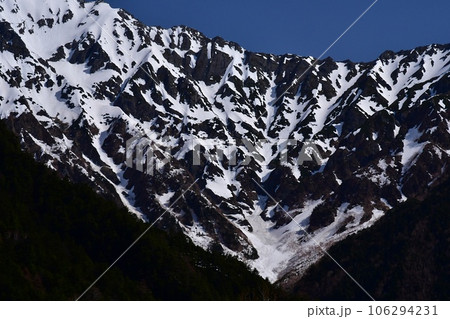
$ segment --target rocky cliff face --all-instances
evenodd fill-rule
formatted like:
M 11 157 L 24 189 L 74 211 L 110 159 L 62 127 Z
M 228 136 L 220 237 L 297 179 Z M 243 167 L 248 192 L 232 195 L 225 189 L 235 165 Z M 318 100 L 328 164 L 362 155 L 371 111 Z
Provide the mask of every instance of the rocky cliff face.
M 186 26 L 167 29 L 145 26 L 124 11 L 111 9 L 107 4 L 52 0 L 40 5 L 30 0 L 0 1 L 0 116 L 21 139 L 22 145 L 40 161 L 76 182 L 86 182 L 99 192 L 123 205 L 143 220 L 152 221 L 168 210 L 158 223 L 159 227 L 180 230 L 200 246 L 236 255 L 258 269 L 262 275 L 274 280 L 300 274 L 323 254 L 317 244 L 325 248 L 353 233 L 370 226 L 388 210 L 408 198 L 423 198 L 429 190 L 449 176 L 450 135 L 449 131 L 450 45 L 434 45 L 396 53 L 388 51 L 371 63 L 340 62 L 288 55 L 279 56 L 249 52 L 234 43 L 218 38 L 210 39 Z M 127 141 L 134 137 L 144 137 L 153 152 L 144 163 L 131 159 L 132 167 L 126 165 Z M 152 175 L 136 169 L 154 163 Z M 306 151 L 314 161 L 299 162 Z M 304 147 L 309 140 L 318 152 Z

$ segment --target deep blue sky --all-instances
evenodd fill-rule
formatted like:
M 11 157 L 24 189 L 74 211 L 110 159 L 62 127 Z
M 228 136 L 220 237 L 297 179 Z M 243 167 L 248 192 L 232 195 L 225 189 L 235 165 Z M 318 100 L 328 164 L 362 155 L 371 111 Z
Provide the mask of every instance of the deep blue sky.
M 200 31 L 209 37 L 220 36 L 227 40 L 237 42 L 247 50 L 278 54 L 290 53 L 306 56 L 319 56 L 374 0 L 249 0 L 126 0 L 104 0 L 114 7 L 124 8 L 147 25 L 155 25 L 167 28 L 178 25 L 186 25 Z M 450 0 L 380 0 L 327 54 L 337 60 L 370 61 L 376 58 L 386 49 L 396 51 L 434 43 L 450 43 Z

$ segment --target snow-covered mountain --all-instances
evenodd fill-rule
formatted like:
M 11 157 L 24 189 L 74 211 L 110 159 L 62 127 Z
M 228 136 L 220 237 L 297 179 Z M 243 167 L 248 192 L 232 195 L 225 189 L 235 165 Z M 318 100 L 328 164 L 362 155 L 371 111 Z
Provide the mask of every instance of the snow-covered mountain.
M 210 39 L 188 27 L 161 28 L 145 26 L 124 11 L 110 8 L 106 3 L 69 0 L 0 0 L 0 116 L 21 139 L 22 145 L 40 161 L 76 182 L 86 182 L 99 192 L 123 205 L 143 220 L 152 221 L 168 210 L 158 224 L 161 228 L 183 231 L 195 243 L 205 248 L 218 249 L 244 260 L 272 281 L 294 277 L 323 255 L 317 244 L 325 248 L 355 232 L 370 226 L 389 209 L 408 198 L 423 198 L 430 188 L 449 176 L 450 136 L 449 120 L 450 64 L 450 45 L 434 45 L 396 53 L 388 51 L 371 63 L 338 62 L 291 55 L 279 56 L 249 52 L 234 43 L 218 38 Z M 146 136 L 152 143 L 157 168 L 152 175 L 126 166 L 126 141 L 135 136 Z M 320 161 L 298 164 L 297 160 L 306 141 L 312 141 L 320 153 Z M 200 145 L 200 166 L 193 161 Z M 222 160 L 211 160 L 222 151 Z M 313 235 L 309 238 L 303 228 Z

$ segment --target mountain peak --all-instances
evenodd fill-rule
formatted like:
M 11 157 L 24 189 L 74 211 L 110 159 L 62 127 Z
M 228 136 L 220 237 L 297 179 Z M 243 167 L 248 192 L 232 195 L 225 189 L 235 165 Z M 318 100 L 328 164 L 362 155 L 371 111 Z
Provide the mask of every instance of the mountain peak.
M 182 232 L 202 248 L 217 247 L 246 261 L 273 281 L 287 272 L 302 272 L 323 254 L 315 242 L 326 248 L 349 235 L 371 226 L 389 209 L 408 198 L 421 198 L 448 175 L 450 146 L 448 105 L 450 57 L 450 45 L 436 45 L 395 53 L 387 51 L 372 63 L 337 62 L 330 58 L 320 61 L 307 57 L 253 53 L 219 37 L 209 39 L 199 32 L 184 26 L 167 29 L 145 26 L 127 13 L 100 2 L 47 1 L 42 6 L 31 0 L 1 2 L 0 65 L 0 116 L 21 139 L 23 147 L 48 166 L 74 181 L 87 183 L 98 192 L 124 206 L 145 221 L 153 221 L 167 210 L 167 214 L 158 223 L 159 227 Z M 138 136 L 148 155 L 138 158 L 137 149 L 127 149 L 127 142 Z M 298 224 L 310 232 L 314 242 L 299 228 Z

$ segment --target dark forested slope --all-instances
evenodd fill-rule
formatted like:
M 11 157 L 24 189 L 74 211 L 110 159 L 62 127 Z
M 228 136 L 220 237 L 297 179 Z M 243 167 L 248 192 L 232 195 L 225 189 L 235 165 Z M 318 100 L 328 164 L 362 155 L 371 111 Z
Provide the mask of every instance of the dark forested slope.
M 331 248 L 329 252 L 375 299 L 384 300 L 450 300 L 450 251 L 449 247 L 450 237 L 450 180 L 445 183 L 436 189 L 422 202 L 411 200 L 390 211 L 373 227 L 349 238 Z M 316 299 L 335 300 L 364 300 L 369 298 L 328 257 L 324 257 L 321 261 L 312 267 L 296 286 L 294 290 L 297 294 L 302 295 L 306 294 Z
M 131 215 L 96 195 L 91 189 L 83 185 L 75 185 L 61 179 L 53 172 L 36 162 L 28 155 L 21 152 L 16 138 L 0 124 L 0 300 L 74 300 L 140 235 L 147 225 L 139 222 Z M 231 258 L 205 252 L 188 242 L 183 235 L 171 235 L 152 229 L 82 299 L 100 300 L 155 299 L 160 300 L 269 299 L 277 297 L 277 292 L 269 283 L 247 269 L 245 265 Z

